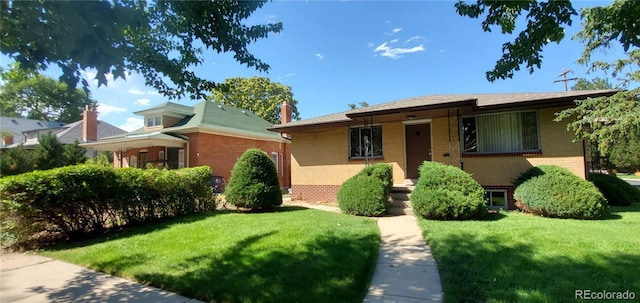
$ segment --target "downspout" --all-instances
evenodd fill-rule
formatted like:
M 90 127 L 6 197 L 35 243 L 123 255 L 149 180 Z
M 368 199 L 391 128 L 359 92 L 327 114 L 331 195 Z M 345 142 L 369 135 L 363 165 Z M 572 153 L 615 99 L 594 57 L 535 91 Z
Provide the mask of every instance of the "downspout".
M 588 178 L 589 171 L 587 159 L 586 144 L 586 140 L 583 139 L 582 142 L 583 157 L 584 171 L 584 177 L 586 181 Z
M 458 157 L 459 167 L 462 171 L 463 169 L 462 154 L 461 141 L 462 139 L 460 125 L 461 124 L 460 117 L 460 113 L 459 108 L 456 108 L 457 114 L 457 124 L 458 150 Z

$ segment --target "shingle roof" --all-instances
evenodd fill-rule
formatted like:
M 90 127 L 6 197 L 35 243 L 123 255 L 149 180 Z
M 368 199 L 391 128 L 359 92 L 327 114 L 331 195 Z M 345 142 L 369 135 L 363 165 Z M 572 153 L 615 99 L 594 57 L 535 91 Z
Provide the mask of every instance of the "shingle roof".
M 282 140 L 282 138 L 279 134 L 266 130 L 273 125 L 250 111 L 209 101 L 203 101 L 190 108 L 194 114 L 188 115 L 172 126 L 163 128 L 161 133 L 187 133 L 196 131 L 196 129 L 203 129 L 213 133 L 218 133 L 242 137 L 247 137 L 259 139 Z M 141 128 L 126 135 L 140 134 L 145 133 L 145 129 Z M 161 106 L 170 108 L 174 107 L 175 103 L 168 102 Z M 149 110 L 144 110 L 137 113 L 149 112 Z M 113 139 L 121 136 L 106 139 Z M 155 107 L 155 109 L 159 109 L 160 107 Z M 183 107 L 183 105 L 178 106 Z
M 408 98 L 390 102 L 374 105 L 339 113 L 312 118 L 274 126 L 269 130 L 274 131 L 286 131 L 290 129 L 301 127 L 329 125 L 336 124 L 346 124 L 352 121 L 352 118 L 357 117 L 395 113 L 405 111 L 413 111 L 462 106 L 471 106 L 477 109 L 486 109 L 496 107 L 515 107 L 529 105 L 548 104 L 554 102 L 569 102 L 590 97 L 611 96 L 619 90 L 589 90 L 587 91 L 551 92 L 537 93 L 512 93 L 490 94 L 466 94 L 432 95 Z
M 23 132 L 39 129 L 57 129 L 67 124 L 67 123 L 52 121 L 47 121 L 30 119 L 16 118 L 10 117 L 0 116 L 0 129 L 3 133 L 5 132 L 11 134 L 14 138 L 14 142 L 21 142 L 26 139 L 23 134 Z
M 73 144 L 77 139 L 81 144 L 82 142 L 83 119 L 75 122 L 61 126 L 62 130 L 54 133 L 61 144 Z M 98 139 L 123 134 L 127 132 L 104 121 L 98 120 L 97 133 Z M 38 139 L 30 139 L 25 142 L 19 141 L 14 141 L 15 143 L 8 146 L 9 148 L 17 146 L 21 144 L 25 147 L 30 147 L 38 145 Z

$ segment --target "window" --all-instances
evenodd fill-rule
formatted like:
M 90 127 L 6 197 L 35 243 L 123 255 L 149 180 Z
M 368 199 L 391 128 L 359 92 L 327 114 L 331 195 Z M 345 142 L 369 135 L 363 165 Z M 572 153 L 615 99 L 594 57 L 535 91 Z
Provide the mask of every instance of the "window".
M 352 127 L 349 129 L 350 149 L 350 158 L 383 157 L 382 138 L 382 126 L 376 125 L 377 126 L 365 127 Z
M 131 156 L 130 159 L 130 167 L 138 168 L 137 167 L 137 157 L 135 156 Z
M 146 122 L 147 127 L 151 127 L 158 126 L 162 125 L 162 116 L 151 116 L 146 118 L 147 124 Z
M 165 158 L 165 154 L 164 150 L 160 151 L 158 153 L 158 160 L 164 160 Z
M 536 111 L 528 111 L 524 112 L 513 112 L 493 114 L 480 115 L 462 118 L 462 137 L 464 141 L 464 153 L 485 153 L 508 152 L 539 151 L 539 143 L 538 120 Z
M 278 153 L 276 152 L 272 152 L 271 154 L 271 158 L 274 163 L 275 166 L 278 173 L 280 172 L 279 165 L 279 160 Z
M 488 190 L 486 191 L 485 192 L 485 200 L 489 208 L 493 208 L 494 209 L 498 208 L 507 209 L 507 204 L 506 191 L 502 190 Z
M 178 152 L 178 168 L 183 168 L 185 167 L 184 158 L 185 154 L 184 153 L 184 149 L 179 149 Z

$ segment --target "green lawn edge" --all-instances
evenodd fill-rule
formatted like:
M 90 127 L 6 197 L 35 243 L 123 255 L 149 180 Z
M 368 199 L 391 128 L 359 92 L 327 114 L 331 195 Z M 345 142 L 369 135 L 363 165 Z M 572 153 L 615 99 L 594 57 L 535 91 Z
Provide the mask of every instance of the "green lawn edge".
M 543 218 L 514 211 L 495 214 L 483 221 L 437 221 L 420 219 L 419 224 L 437 262 L 441 278 L 445 302 L 583 302 L 576 299 L 576 291 L 585 290 L 600 292 L 631 291 L 640 297 L 640 249 L 640 204 L 624 207 L 611 207 L 611 214 L 606 220 L 578 220 Z
M 40 254 L 177 293 L 187 297 L 209 302 L 362 302 L 374 272 L 379 250 L 380 236 L 376 221 L 372 219 L 285 205 L 274 212 L 262 213 L 246 213 L 227 211 L 219 211 L 173 219 L 155 224 L 126 229 L 93 240 L 41 250 Z

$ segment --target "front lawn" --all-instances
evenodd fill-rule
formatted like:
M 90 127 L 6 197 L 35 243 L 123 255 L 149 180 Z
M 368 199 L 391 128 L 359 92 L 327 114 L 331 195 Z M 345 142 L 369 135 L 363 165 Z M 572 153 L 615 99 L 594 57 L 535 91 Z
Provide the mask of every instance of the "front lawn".
M 93 241 L 41 252 L 42 254 L 175 292 L 188 297 L 205 301 L 224 302 L 362 302 L 375 267 L 380 238 L 376 222 L 370 219 L 289 206 L 272 213 L 246 213 L 218 212 L 196 215 L 148 226 L 134 228 Z
M 640 204 L 624 207 L 611 207 L 612 216 L 608 219 L 594 221 L 544 218 L 515 212 L 504 212 L 493 214 L 487 221 L 443 221 L 419 220 L 424 236 L 431 248 L 438 265 L 446 302 L 575 302 L 575 290 L 635 292 L 636 300 L 640 295 Z

